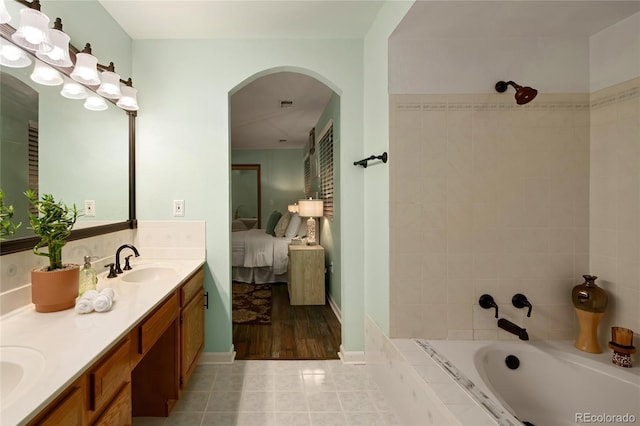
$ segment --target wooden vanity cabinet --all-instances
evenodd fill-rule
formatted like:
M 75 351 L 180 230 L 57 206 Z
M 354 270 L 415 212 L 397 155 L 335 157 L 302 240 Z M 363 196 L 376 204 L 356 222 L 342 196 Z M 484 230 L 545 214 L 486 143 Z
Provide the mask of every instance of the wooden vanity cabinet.
M 180 389 L 184 390 L 202 352 L 204 345 L 204 309 L 203 305 L 204 293 L 203 283 L 204 281 L 204 271 L 202 267 L 195 273 L 182 285 L 180 290 L 181 300 L 180 325 Z
M 178 399 L 180 391 L 185 388 L 204 346 L 204 318 L 203 295 L 204 268 L 200 269 L 193 274 L 175 291 L 166 297 L 164 301 L 88 369 L 71 385 L 33 419 L 27 425 L 68 426 L 93 425 L 126 426 L 132 424 L 132 416 L 154 416 L 167 417 Z

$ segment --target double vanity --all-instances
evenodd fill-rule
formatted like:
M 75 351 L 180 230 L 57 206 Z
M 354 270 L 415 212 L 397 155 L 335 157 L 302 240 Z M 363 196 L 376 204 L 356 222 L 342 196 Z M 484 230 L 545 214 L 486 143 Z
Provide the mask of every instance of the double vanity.
M 31 305 L 2 317 L 1 371 L 0 425 L 131 425 L 131 416 L 167 416 L 185 388 L 204 345 L 204 316 L 203 299 L 204 259 L 145 259 L 141 257 L 132 262 L 133 269 L 109 280 L 104 273 L 99 275 L 98 290 L 111 286 L 116 294 L 112 310 L 102 313 L 78 314 L 73 309 L 52 313 L 37 313 Z

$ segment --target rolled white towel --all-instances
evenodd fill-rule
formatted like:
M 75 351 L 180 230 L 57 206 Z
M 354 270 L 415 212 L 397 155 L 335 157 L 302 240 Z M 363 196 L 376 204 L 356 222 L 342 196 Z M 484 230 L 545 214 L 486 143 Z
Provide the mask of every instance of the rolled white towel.
M 100 294 L 108 296 L 113 302 L 115 299 L 115 292 L 113 288 L 105 288 L 100 291 Z
M 112 306 L 112 299 L 108 296 L 104 294 L 99 294 L 93 301 L 93 308 L 94 308 L 96 312 L 106 312 L 110 310 Z
M 87 298 L 81 297 L 83 298 L 78 299 L 74 308 L 77 313 L 82 314 L 87 314 L 93 311 L 94 310 L 94 306 L 93 301 Z
M 91 289 L 86 291 L 82 294 L 81 298 L 93 301 L 98 295 L 99 297 L 100 293 L 96 290 Z

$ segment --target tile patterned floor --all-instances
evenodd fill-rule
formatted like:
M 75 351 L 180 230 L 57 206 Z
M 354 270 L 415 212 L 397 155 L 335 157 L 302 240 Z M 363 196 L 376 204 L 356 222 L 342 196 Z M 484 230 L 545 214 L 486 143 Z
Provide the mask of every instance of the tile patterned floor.
M 343 426 L 379 426 L 398 425 L 396 416 L 375 383 L 367 376 L 365 365 L 345 365 L 339 360 L 324 361 L 238 361 L 228 365 L 198 365 L 182 398 L 176 405 L 169 418 L 134 418 L 133 426 L 207 425 L 226 426 L 316 426 L 320 425 Z

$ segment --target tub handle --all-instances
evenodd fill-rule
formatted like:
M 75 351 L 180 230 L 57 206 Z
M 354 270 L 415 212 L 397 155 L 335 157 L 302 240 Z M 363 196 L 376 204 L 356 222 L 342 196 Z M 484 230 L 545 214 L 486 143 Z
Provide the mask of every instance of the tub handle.
M 492 296 L 488 294 L 484 294 L 480 297 L 479 302 L 480 306 L 485 309 L 495 308 L 495 318 L 498 318 L 498 306 L 495 302 Z
M 517 308 L 521 308 L 528 307 L 528 310 L 527 317 L 531 317 L 532 306 L 525 295 L 520 293 L 513 295 L 512 302 L 513 306 Z

